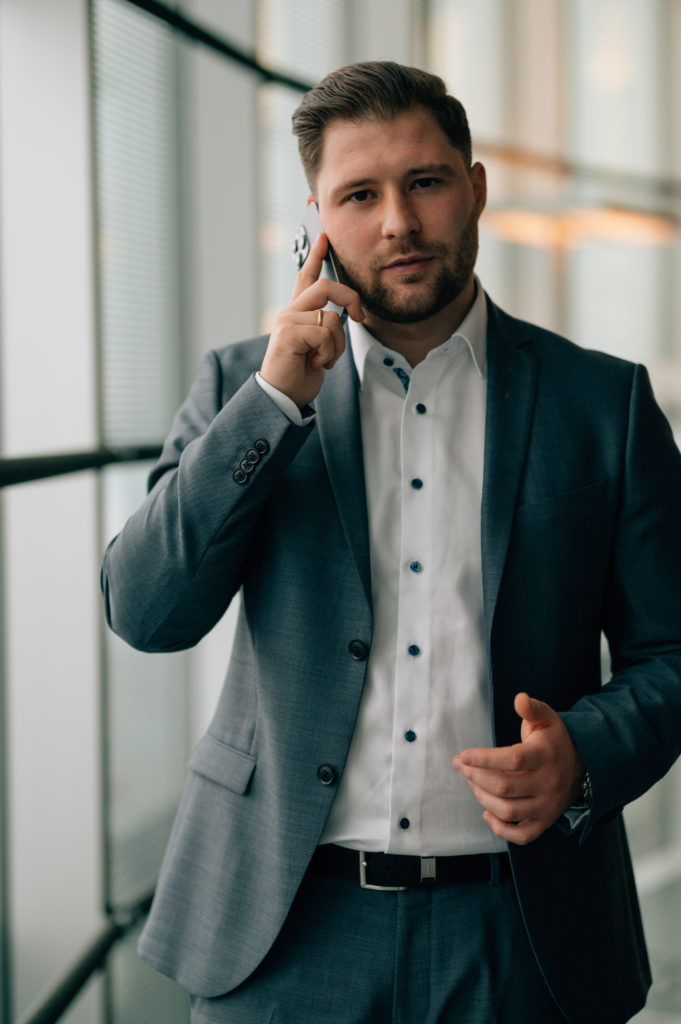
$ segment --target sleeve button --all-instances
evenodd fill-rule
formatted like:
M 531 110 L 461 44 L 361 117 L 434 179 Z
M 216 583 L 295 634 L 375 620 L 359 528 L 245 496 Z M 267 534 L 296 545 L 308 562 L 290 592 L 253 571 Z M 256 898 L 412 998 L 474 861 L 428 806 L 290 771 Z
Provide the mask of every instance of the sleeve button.
M 268 442 L 264 439 L 260 438 L 253 442 L 253 447 L 259 455 L 263 455 L 270 451 L 270 446 Z

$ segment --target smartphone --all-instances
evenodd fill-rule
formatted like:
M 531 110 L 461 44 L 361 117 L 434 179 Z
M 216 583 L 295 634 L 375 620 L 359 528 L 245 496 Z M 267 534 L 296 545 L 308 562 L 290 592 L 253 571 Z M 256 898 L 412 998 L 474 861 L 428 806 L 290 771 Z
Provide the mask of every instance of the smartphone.
M 291 243 L 291 254 L 297 269 L 301 269 L 309 255 L 311 248 L 318 235 L 323 231 L 316 202 L 310 202 L 307 206 L 304 218 L 296 234 Z M 333 281 L 338 281 L 338 276 L 335 269 L 330 251 L 323 262 L 320 276 Z M 324 308 L 338 313 L 341 319 L 343 325 L 347 318 L 347 309 L 329 301 Z

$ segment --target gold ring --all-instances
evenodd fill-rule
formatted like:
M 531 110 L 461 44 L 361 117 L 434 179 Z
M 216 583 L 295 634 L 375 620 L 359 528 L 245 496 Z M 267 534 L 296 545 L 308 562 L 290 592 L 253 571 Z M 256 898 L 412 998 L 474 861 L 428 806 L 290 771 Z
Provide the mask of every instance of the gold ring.
M 317 318 L 316 325 L 319 327 L 323 326 L 324 309 L 320 308 L 317 313 Z

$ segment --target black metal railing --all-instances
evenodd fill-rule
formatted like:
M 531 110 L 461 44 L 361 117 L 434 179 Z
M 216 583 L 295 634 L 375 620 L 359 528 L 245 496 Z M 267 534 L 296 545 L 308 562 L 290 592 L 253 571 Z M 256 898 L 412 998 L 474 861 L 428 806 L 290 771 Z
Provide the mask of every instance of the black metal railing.
M 63 977 L 56 982 L 52 989 L 22 1015 L 15 1024 L 55 1024 L 82 990 L 94 973 L 104 967 L 107 957 L 114 945 L 127 935 L 149 912 L 153 896 L 153 892 L 147 894 L 133 905 L 113 911 L 109 920 Z
M 161 450 L 161 445 L 144 445 L 140 446 L 109 447 L 80 452 L 20 457 L 0 459 L 0 488 L 31 482 L 62 475 L 102 468 L 111 464 L 144 461 L 158 458 Z
M 283 85 L 298 91 L 306 92 L 313 87 L 313 83 L 268 67 L 260 62 L 255 55 L 232 43 L 188 18 L 157 0 L 126 0 L 130 4 L 143 10 L 164 22 L 179 32 L 184 36 L 209 48 L 261 77 L 265 82 Z

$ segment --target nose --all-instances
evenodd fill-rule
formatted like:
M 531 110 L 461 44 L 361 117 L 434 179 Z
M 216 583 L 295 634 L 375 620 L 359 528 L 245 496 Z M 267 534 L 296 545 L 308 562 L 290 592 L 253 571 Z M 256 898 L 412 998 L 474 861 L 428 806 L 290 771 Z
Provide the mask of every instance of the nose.
M 400 192 L 388 193 L 384 198 L 383 209 L 382 231 L 385 238 L 396 238 L 405 237 L 420 230 L 420 222 L 410 197 Z

